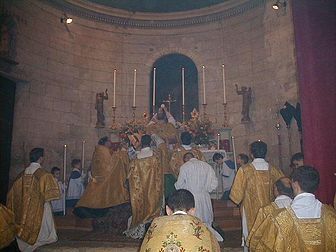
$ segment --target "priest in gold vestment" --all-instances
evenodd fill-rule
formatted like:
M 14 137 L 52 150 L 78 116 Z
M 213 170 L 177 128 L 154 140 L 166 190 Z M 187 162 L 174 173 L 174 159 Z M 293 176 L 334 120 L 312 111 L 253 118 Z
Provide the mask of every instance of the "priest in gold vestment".
M 154 219 L 143 240 L 140 252 L 172 251 L 204 251 L 219 252 L 220 250 L 219 244 L 214 236 L 209 230 L 198 218 L 194 217 L 195 211 L 195 201 L 193 195 L 189 190 L 181 189 L 174 192 L 168 199 L 166 209 L 168 216 L 159 217 Z
M 57 241 L 57 236 L 54 224 L 50 202 L 51 200 L 60 199 L 60 191 L 57 183 L 52 174 L 48 172 L 41 167 L 41 163 L 43 162 L 44 150 L 41 148 L 34 148 L 30 153 L 30 158 L 31 164 L 18 176 L 9 192 L 7 196 L 7 206 L 14 214 L 17 227 L 17 241 L 21 251 L 34 251 L 37 247 Z
M 185 132 L 181 133 L 181 141 L 182 145 L 178 147 L 173 151 L 172 156 L 170 162 L 170 166 L 175 176 L 178 177 L 179 172 L 180 168 L 184 163 L 183 156 L 189 152 L 193 153 L 194 157 L 199 160 L 204 161 L 205 161 L 204 155 L 203 155 L 201 151 L 196 148 L 192 148 L 191 146 L 192 140 L 192 135 L 188 132 Z
M 16 233 L 16 228 L 14 220 L 14 213 L 3 205 L 1 203 L 0 206 L 0 250 L 5 248 L 6 247 L 15 239 Z
M 143 238 L 145 231 L 145 224 L 151 221 L 155 217 L 159 216 L 163 201 L 163 174 L 159 159 L 150 148 L 151 138 L 149 135 L 143 135 L 141 139 L 141 144 L 142 148 L 138 154 L 137 152 L 137 159 L 131 161 L 128 177 L 129 183 L 132 212 L 132 216 L 130 218 L 128 228 L 125 232 L 126 235 L 133 238 Z
M 243 241 L 246 241 L 248 234 L 251 229 L 260 208 L 269 204 L 274 200 L 273 191 L 273 185 L 277 179 L 284 176 L 282 172 L 265 161 L 265 157 L 267 152 L 267 144 L 261 141 L 256 141 L 251 144 L 250 148 L 251 154 L 254 160 L 250 163 L 241 167 L 237 173 L 231 190 L 230 197 L 233 202 L 240 205 L 242 217 Z M 243 244 L 246 250 L 245 244 Z
M 86 216 L 86 211 L 79 208 L 85 208 L 92 209 L 91 214 L 99 212 L 99 209 L 105 209 L 120 205 L 129 201 L 129 194 L 125 185 L 128 166 L 127 154 L 123 150 L 116 151 L 111 155 L 110 148 L 111 150 L 111 143 L 109 137 L 104 137 L 99 140 L 92 157 L 91 179 L 81 198 L 76 206 L 75 213 L 81 217 L 93 217 L 89 214 Z
M 291 175 L 293 188 L 295 197 L 290 207 L 285 208 L 271 213 L 267 217 L 259 226 L 250 238 L 250 251 L 277 251 L 302 252 L 309 251 L 314 252 L 327 251 L 336 251 L 336 241 L 335 237 L 336 231 L 336 211 L 331 207 L 323 204 L 315 197 L 314 193 L 318 187 L 319 183 L 319 173 L 315 168 L 308 166 L 302 166 L 295 169 Z

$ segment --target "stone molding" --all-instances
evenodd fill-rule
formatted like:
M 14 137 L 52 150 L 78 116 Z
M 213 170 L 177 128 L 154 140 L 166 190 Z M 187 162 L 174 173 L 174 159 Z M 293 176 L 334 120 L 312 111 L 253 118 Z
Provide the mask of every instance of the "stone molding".
M 179 28 L 216 22 L 224 20 L 234 16 L 240 15 L 254 8 L 265 5 L 266 0 L 239 0 L 229 1 L 222 4 L 218 4 L 211 7 L 195 10 L 182 12 L 168 13 L 135 13 L 116 9 L 108 7 L 103 8 L 96 4 L 80 1 L 82 0 L 48 0 L 46 1 L 40 0 L 41 2 L 46 3 L 68 14 L 73 15 L 92 20 L 119 26 L 143 29 L 162 29 Z

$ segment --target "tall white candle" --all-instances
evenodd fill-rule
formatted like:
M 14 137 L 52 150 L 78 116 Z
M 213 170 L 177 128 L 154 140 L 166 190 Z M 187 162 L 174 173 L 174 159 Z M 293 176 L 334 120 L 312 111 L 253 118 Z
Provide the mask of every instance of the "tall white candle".
M 220 133 L 218 133 L 217 136 L 217 148 L 219 151 L 220 147 Z
M 222 73 L 223 89 L 223 103 L 225 104 L 227 103 L 226 96 L 226 87 L 225 74 L 224 63 L 222 66 Z
M 153 73 L 153 103 L 152 101 L 153 108 L 155 105 L 155 99 L 156 95 L 155 97 L 156 89 L 156 69 L 154 66 Z
M 185 105 L 185 77 L 184 68 L 182 68 L 182 105 Z
M 114 69 L 113 74 L 113 107 L 116 107 L 116 69 Z
M 85 164 L 85 140 L 83 140 L 82 143 L 82 158 L 81 156 L 82 162 L 82 170 L 84 170 Z
M 67 171 L 66 167 L 67 159 L 67 146 L 65 143 L 64 147 L 63 164 L 63 178 L 64 188 L 66 185 L 66 175 Z M 65 196 L 64 194 L 63 201 L 63 215 L 66 215 L 66 205 Z
M 137 71 L 138 70 L 134 69 L 134 81 L 133 85 L 134 83 L 133 88 L 133 107 L 136 107 L 136 83 Z
M 205 67 L 203 64 L 202 69 L 202 76 L 203 92 L 203 104 L 206 104 L 206 95 L 205 80 Z

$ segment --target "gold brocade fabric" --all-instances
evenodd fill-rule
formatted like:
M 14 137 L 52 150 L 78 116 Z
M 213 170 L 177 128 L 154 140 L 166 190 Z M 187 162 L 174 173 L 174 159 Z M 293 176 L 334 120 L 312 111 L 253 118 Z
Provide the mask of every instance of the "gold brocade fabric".
M 0 204 L 0 249 L 1 249 L 8 246 L 14 239 L 16 234 L 16 228 L 14 220 L 14 213 L 4 206 L 5 205 Z
M 107 208 L 119 205 L 129 201 L 129 195 L 125 185 L 128 162 L 124 154 L 124 151 L 120 151 L 116 152 L 111 156 L 109 149 L 102 145 L 97 145 L 92 158 L 92 175 L 93 179 L 89 182 L 87 187 L 84 192 L 76 207 L 99 208 Z
M 173 124 L 169 123 L 165 123 L 157 122 L 152 124 L 151 124 L 146 127 L 146 133 L 152 135 L 150 134 L 155 134 L 157 135 L 164 140 L 167 144 L 172 143 L 176 143 L 177 141 L 177 131 Z
M 171 169 L 177 178 L 180 170 L 180 168 L 184 163 L 183 158 L 186 153 L 191 152 L 193 153 L 196 159 L 200 160 L 205 161 L 205 159 L 203 153 L 199 150 L 195 148 L 190 149 L 192 150 L 188 150 L 184 149 L 182 146 L 173 151 L 172 156 L 170 161 L 170 165 Z
M 159 160 L 156 156 L 153 156 L 145 158 L 132 160 L 130 166 L 130 170 L 128 175 L 132 210 L 132 219 L 131 228 L 143 223 L 154 218 L 155 217 L 159 216 L 162 203 L 163 193 L 163 175 Z
M 48 172 L 41 168 L 39 168 L 31 175 L 21 173 L 15 181 L 7 196 L 7 206 L 14 214 L 17 227 L 17 236 L 24 241 L 31 245 L 35 243 L 37 239 L 41 226 L 44 208 L 44 203 L 53 200 L 60 198 L 60 191 L 57 183 L 53 176 Z
M 257 215 L 259 209 L 269 204 L 274 200 L 273 191 L 273 185 L 279 178 L 284 176 L 281 171 L 274 167 L 270 166 L 269 170 L 256 170 L 252 164 L 247 164 L 239 169 L 236 175 L 233 185 L 231 189 L 230 197 L 233 202 L 237 204 L 241 204 L 244 208 L 245 213 L 246 215 L 248 231 L 250 231 Z
M 160 251 L 187 252 L 220 252 L 220 247 L 215 237 L 199 219 L 190 215 L 172 215 L 170 216 L 164 216 L 154 219 L 143 241 L 140 252 L 156 252 Z
M 267 217 L 258 228 L 255 233 L 251 238 L 251 242 L 250 251 L 266 251 L 311 252 L 319 252 L 323 251 L 327 252 L 336 251 L 336 241 L 335 237 L 336 229 L 336 211 L 329 206 L 323 205 L 321 211 L 321 218 L 315 219 L 298 219 L 292 209 L 288 208 L 277 211 Z
M 172 174 L 172 170 L 171 172 L 169 161 L 170 161 L 170 154 L 168 149 L 165 143 L 162 143 L 157 147 L 156 152 L 160 160 L 161 167 L 163 168 L 163 173 L 166 174 Z

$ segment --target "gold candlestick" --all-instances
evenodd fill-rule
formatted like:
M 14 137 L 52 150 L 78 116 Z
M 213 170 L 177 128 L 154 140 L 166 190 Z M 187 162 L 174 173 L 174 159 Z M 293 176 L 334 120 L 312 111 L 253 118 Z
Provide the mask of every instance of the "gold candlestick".
M 135 116 L 136 106 L 132 106 L 132 110 L 133 122 L 135 120 Z
M 207 104 L 205 103 L 202 104 L 203 108 L 203 118 L 205 119 L 207 116 L 206 112 L 206 108 Z
M 182 122 L 185 122 L 185 106 L 183 103 L 182 108 Z
M 112 119 L 112 124 L 110 128 L 114 130 L 118 128 L 116 123 L 115 118 L 116 109 L 117 107 L 116 106 L 112 106 L 112 112 L 113 110 Z
M 224 118 L 223 123 L 223 128 L 227 128 L 228 127 L 227 116 L 227 103 L 225 103 L 227 102 L 223 103 L 223 120 Z
M 154 117 L 155 113 L 155 105 L 153 105 L 152 108 L 152 117 Z

